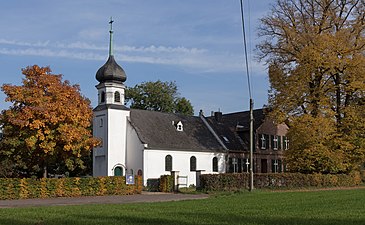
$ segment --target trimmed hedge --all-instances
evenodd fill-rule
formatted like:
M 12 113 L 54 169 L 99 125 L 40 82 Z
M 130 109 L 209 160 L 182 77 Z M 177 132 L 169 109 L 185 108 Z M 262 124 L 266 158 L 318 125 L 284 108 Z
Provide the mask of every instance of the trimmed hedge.
M 26 178 L 21 179 L 15 178 L 8 179 L 6 178 L 0 178 L 0 200 L 9 199 L 17 199 L 40 198 L 69 197 L 90 196 L 113 195 L 129 195 L 143 192 L 142 191 L 142 177 L 136 176 L 134 185 L 127 185 L 125 182 L 125 177 L 119 176 L 113 177 L 80 178 L 44 178 L 40 179 Z
M 255 189 L 270 188 L 274 189 L 279 188 L 294 188 L 317 187 L 330 187 L 355 186 L 361 184 L 361 177 L 359 172 L 355 172 L 348 175 L 344 174 L 311 174 L 289 173 L 261 174 L 254 174 L 254 185 Z M 248 189 L 250 176 L 247 172 L 238 174 L 207 174 L 201 175 L 200 179 L 201 185 L 200 189 L 211 191 L 233 191 L 243 189 Z
M 159 187 L 159 191 L 162 192 L 173 192 L 174 190 L 173 191 L 174 185 L 174 177 L 170 175 L 162 175 L 160 178 Z

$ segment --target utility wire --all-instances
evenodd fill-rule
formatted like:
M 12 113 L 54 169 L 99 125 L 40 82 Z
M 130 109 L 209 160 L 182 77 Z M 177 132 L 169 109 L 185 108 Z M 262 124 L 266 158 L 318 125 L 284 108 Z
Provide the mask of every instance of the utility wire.
M 248 88 L 250 99 L 252 99 L 251 88 L 250 76 L 249 69 L 248 57 L 246 41 L 245 23 L 244 17 L 244 13 L 243 0 L 240 0 L 241 10 L 241 17 L 242 27 L 243 41 L 244 49 L 245 59 L 246 71 L 248 84 Z

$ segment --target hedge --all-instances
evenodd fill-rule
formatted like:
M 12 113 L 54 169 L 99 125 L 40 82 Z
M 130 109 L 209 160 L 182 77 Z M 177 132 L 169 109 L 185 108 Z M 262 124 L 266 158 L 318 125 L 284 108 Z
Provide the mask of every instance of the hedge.
M 160 178 L 159 187 L 159 191 L 162 192 L 173 192 L 174 190 L 174 177 L 170 175 L 162 175 Z
M 355 186 L 361 184 L 361 177 L 359 172 L 354 172 L 348 175 L 346 174 L 311 174 L 289 173 L 261 174 L 254 174 L 254 186 L 256 189 L 269 188 L 295 188 L 318 187 L 340 187 Z M 211 191 L 233 191 L 243 189 L 248 189 L 250 176 L 248 173 L 237 173 L 235 174 L 207 174 L 201 175 L 200 180 L 201 184 L 200 189 Z
M 129 195 L 143 192 L 142 191 L 142 177 L 136 176 L 134 185 L 127 185 L 125 181 L 125 177 L 119 176 L 113 177 L 78 178 L 44 178 L 40 179 L 26 178 L 21 179 L 15 178 L 0 178 L 0 200 L 9 199 L 17 199 L 40 198 L 69 197 L 91 196 L 114 195 Z

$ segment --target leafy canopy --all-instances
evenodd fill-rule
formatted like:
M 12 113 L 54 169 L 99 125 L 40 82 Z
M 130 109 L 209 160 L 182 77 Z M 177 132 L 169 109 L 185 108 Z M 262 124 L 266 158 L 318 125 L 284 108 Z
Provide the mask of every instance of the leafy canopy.
M 34 175 L 40 172 L 44 169 L 56 165 L 60 167 L 64 166 L 71 171 L 79 167 L 84 167 L 82 157 L 89 154 L 92 147 L 99 143 L 93 138 L 90 130 L 92 115 L 93 115 L 89 100 L 82 96 L 78 85 L 72 85 L 67 81 L 62 81 L 62 75 L 53 75 L 49 67 L 41 67 L 34 65 L 23 69 L 22 72 L 25 77 L 20 86 L 8 84 L 2 85 L 2 90 L 7 96 L 6 100 L 12 103 L 11 108 L 1 111 L 0 122 L 3 126 L 4 132 L 4 137 L 0 145 L 0 153 L 1 157 L 10 159 L 19 170 L 28 175 Z
M 186 115 L 193 115 L 194 111 L 190 101 L 183 97 L 180 97 L 177 91 L 177 86 L 175 82 L 163 82 L 159 80 L 154 82 L 151 81 L 138 84 L 133 87 L 126 88 L 126 104 L 130 105 L 131 108 L 149 110 L 165 112 L 174 113 L 178 113 Z
M 261 53 L 260 57 L 268 63 L 271 88 L 269 95 L 269 104 L 273 111 L 272 115 L 280 122 L 287 120 L 290 126 L 291 150 L 287 152 L 288 168 L 293 171 L 334 173 L 345 172 L 355 169 L 361 162 L 365 161 L 365 136 L 364 132 L 365 116 L 365 28 L 365 2 L 360 0 L 277 0 L 269 15 L 261 19 L 260 35 L 268 38 L 257 46 Z

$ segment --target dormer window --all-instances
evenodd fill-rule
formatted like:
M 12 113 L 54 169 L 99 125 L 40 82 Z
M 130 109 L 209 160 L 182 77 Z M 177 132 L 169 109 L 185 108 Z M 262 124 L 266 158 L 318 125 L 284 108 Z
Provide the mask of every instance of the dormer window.
M 176 125 L 177 132 L 178 131 L 183 131 L 183 125 L 181 121 L 179 121 Z
M 116 102 L 120 102 L 121 101 L 121 97 L 119 92 L 117 90 L 114 94 L 114 101 Z

